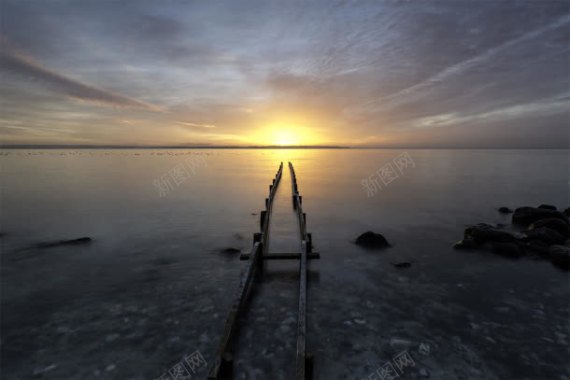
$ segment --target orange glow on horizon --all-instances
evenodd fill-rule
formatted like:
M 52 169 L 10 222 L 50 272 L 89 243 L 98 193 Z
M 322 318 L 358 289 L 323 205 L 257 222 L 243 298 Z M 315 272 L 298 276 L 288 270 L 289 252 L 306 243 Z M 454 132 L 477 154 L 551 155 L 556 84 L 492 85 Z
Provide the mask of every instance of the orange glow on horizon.
M 290 117 L 285 117 L 278 120 L 270 122 L 257 130 L 252 137 L 254 144 L 259 145 L 295 146 L 298 145 L 320 145 L 324 143 L 318 135 L 315 128 L 310 127 L 308 123 L 300 123 Z

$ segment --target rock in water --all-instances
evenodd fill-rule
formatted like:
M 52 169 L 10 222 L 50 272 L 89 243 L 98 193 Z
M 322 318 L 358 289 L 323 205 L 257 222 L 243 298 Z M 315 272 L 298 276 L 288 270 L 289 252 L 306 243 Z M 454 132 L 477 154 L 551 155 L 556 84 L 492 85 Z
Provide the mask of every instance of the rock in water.
M 394 267 L 399 268 L 397 269 L 402 269 L 411 267 L 411 262 L 398 262 L 396 263 L 392 263 Z
M 513 210 L 507 207 L 501 207 L 497 210 L 501 213 L 504 214 L 508 214 L 513 213 Z
M 549 248 L 549 254 L 551 262 L 558 267 L 562 269 L 568 270 L 570 266 L 570 248 L 562 245 L 554 245 Z
M 233 247 L 229 247 L 222 250 L 219 252 L 226 254 L 234 254 L 241 253 L 241 250 Z
M 35 246 L 38 248 L 50 248 L 60 246 L 77 245 L 88 244 L 92 242 L 92 239 L 89 237 L 83 237 L 79 238 L 70 240 L 63 240 L 52 242 L 40 243 Z
M 380 234 L 368 231 L 358 237 L 355 242 L 358 245 L 363 247 L 367 249 L 381 249 L 385 248 L 390 247 L 390 245 L 384 236 Z
M 513 214 L 512 219 L 513 224 L 528 225 L 533 223 L 539 220 L 544 219 L 553 218 L 562 220 L 564 222 L 568 223 L 568 218 L 563 214 L 559 211 L 541 208 L 527 207 L 521 207 L 517 208 Z
M 522 256 L 523 252 L 517 243 L 511 242 L 495 242 L 491 245 L 493 253 L 508 257 L 514 258 L 518 258 Z
M 469 237 L 468 237 L 456 243 L 453 248 L 455 249 L 462 250 L 469 250 L 478 248 L 478 245 L 473 238 Z
M 531 240 L 533 241 L 529 241 L 526 245 L 526 250 L 527 252 L 536 254 L 539 256 L 544 257 L 548 257 L 549 253 L 549 246 L 545 242 L 537 240 Z
M 553 230 L 557 232 L 564 237 L 567 238 L 569 237 L 569 225 L 563 221 L 559 219 L 553 218 L 546 219 L 542 219 L 532 224 L 529 228 L 529 230 L 545 227 L 549 229 Z
M 551 229 L 544 227 L 539 227 L 525 232 L 528 240 L 536 240 L 541 241 L 549 245 L 558 244 L 563 244 L 566 239 L 565 237 L 561 235 L 557 232 Z
M 556 211 L 557 209 L 557 207 L 552 205 L 544 204 L 542 204 L 538 206 L 538 208 L 550 210 L 552 210 Z
M 490 225 L 486 224 L 477 224 L 477 225 L 467 228 L 464 233 L 464 239 L 472 239 L 477 245 L 481 245 L 490 242 L 512 242 L 516 241 L 515 236 L 505 231 L 499 230 Z
M 89 237 L 84 237 L 80 238 L 71 240 L 64 240 L 60 241 L 60 244 L 63 245 L 68 245 L 85 244 L 93 242 L 91 241 L 93 240 Z

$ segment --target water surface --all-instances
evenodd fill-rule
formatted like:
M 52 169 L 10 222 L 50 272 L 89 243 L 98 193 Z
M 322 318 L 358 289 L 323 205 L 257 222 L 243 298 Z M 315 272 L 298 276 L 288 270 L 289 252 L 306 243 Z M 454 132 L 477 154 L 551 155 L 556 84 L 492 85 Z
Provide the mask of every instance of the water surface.
M 185 356 L 198 350 L 210 364 L 242 271 L 248 263 L 219 251 L 232 246 L 248 252 L 269 185 L 280 162 L 294 162 L 310 233 L 322 259 L 309 263 L 308 349 L 315 354 L 317 379 L 362 379 L 406 349 L 416 364 L 402 369 L 402 379 L 422 378 L 427 372 L 434 379 L 561 379 L 568 375 L 569 293 L 568 275 L 544 261 L 508 260 L 483 252 L 457 252 L 450 247 L 461 238 L 466 225 L 480 222 L 509 224 L 509 217 L 498 214 L 496 208 L 549 203 L 565 208 L 569 203 L 569 152 L 565 150 L 407 150 L 414 163 L 373 194 L 367 193 L 361 182 L 407 151 L 391 150 L 3 150 L 0 159 L 2 171 L 2 321 L 2 373 L 8 379 L 44 378 L 49 379 L 147 379 L 160 377 Z M 243 353 L 236 363 L 239 379 L 286 379 L 293 365 L 297 299 L 297 263 L 272 263 L 245 319 L 256 326 L 243 334 Z M 379 253 L 362 251 L 352 241 L 367 229 L 383 233 L 394 247 Z M 35 249 L 36 243 L 90 236 L 95 241 L 87 246 Z M 191 166 L 194 173 L 161 192 L 154 181 Z M 412 261 L 412 268 L 399 271 L 390 264 L 402 260 Z M 285 176 L 280 191 L 291 192 Z M 200 368 L 195 376 L 206 377 L 207 368 Z

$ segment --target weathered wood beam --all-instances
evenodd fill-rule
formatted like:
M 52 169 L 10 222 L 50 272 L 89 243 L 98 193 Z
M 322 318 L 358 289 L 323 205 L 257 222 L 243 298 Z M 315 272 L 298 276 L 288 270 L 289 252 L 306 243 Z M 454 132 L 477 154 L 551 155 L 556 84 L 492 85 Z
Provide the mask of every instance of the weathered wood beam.
M 297 260 L 301 258 L 301 253 L 291 252 L 293 253 L 272 253 L 263 255 L 262 260 L 286 260 L 290 259 Z M 320 252 L 311 252 L 307 254 L 307 259 L 320 259 Z M 240 255 L 240 260 L 249 260 L 250 256 L 250 253 L 244 253 Z

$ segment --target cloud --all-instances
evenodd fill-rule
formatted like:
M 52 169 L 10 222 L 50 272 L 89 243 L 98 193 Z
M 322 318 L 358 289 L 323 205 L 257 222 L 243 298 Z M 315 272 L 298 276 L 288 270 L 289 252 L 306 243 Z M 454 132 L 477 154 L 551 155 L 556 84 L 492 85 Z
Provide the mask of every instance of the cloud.
M 533 30 L 487 50 L 473 57 L 447 67 L 430 77 L 418 83 L 394 93 L 379 98 L 373 99 L 354 107 L 345 110 L 345 114 L 349 117 L 363 113 L 372 113 L 376 112 L 399 105 L 402 101 L 407 102 L 421 91 L 443 82 L 452 77 L 457 76 L 485 62 L 495 58 L 496 55 L 516 45 L 533 39 L 545 33 L 563 26 L 570 22 L 570 15 L 566 15 L 543 27 Z
M 216 126 L 211 124 L 201 124 L 189 122 L 185 122 L 179 121 L 176 123 L 185 127 L 198 128 L 216 128 Z
M 450 126 L 456 126 L 476 122 L 486 122 L 503 121 L 513 119 L 519 119 L 524 117 L 539 116 L 545 116 L 555 114 L 564 113 L 569 114 L 568 103 L 570 97 L 570 93 L 558 96 L 552 98 L 534 102 L 514 105 L 480 113 L 463 115 L 455 113 L 449 113 L 420 118 L 410 125 L 415 128 L 426 128 Z
M 570 13 L 564 2 L 420 2 L 312 2 L 303 6 L 290 2 L 192 2 L 173 0 L 161 5 L 146 1 L 129 3 L 113 2 L 48 2 L 4 0 L 5 20 L 1 33 L 26 54 L 4 44 L 0 57 L 2 125 L 21 127 L 0 129 L 0 135 L 18 132 L 30 140 L 48 138 L 34 133 L 34 129 L 61 128 L 78 131 L 75 136 L 95 143 L 172 144 L 183 142 L 236 144 L 281 125 L 305 125 L 333 144 L 433 144 L 442 138 L 449 145 L 496 143 L 494 136 L 504 134 L 501 144 L 515 146 L 543 140 L 545 145 L 567 140 L 568 133 L 560 128 L 564 104 L 555 97 L 568 92 L 568 37 Z M 517 133 L 525 132 L 510 142 L 505 131 Z M 60 143 L 70 138 L 62 133 Z
M 72 98 L 99 104 L 120 107 L 133 108 L 154 111 L 159 111 L 159 107 L 92 86 L 70 78 L 48 69 L 11 47 L 4 39 L 0 39 L 0 45 L 1 49 L 0 54 L 0 69 L 6 72 L 16 74 L 38 82 L 52 90 Z

